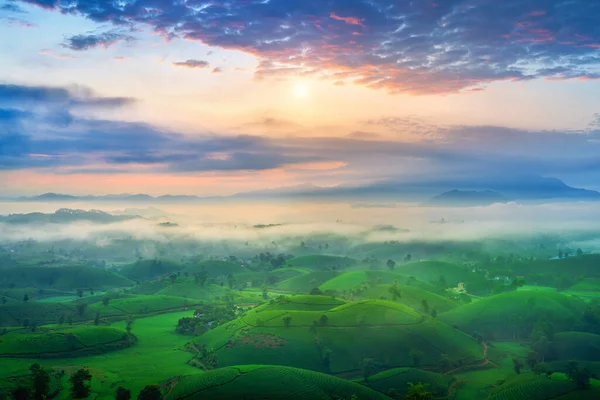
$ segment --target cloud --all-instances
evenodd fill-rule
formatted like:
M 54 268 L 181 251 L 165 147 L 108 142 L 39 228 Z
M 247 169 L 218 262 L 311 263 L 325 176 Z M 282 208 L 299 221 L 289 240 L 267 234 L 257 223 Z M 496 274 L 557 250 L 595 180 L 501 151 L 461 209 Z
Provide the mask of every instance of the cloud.
M 213 74 L 222 73 L 223 71 L 222 67 L 215 67 L 212 71 Z
M 20 13 L 26 13 L 22 8 L 17 5 L 13 3 L 7 3 L 0 6 L 0 12 Z
M 67 37 L 62 45 L 64 47 L 76 51 L 82 51 L 92 49 L 98 47 L 102 47 L 107 48 L 120 42 L 131 42 L 135 40 L 133 36 L 117 31 L 108 31 L 110 32 L 97 33 L 81 34 Z
M 75 59 L 78 57 L 69 54 L 59 53 L 51 49 L 43 49 L 38 52 L 38 53 L 42 55 L 44 55 L 50 57 L 62 59 Z
M 386 117 L 362 122 L 364 126 L 378 129 L 351 132 L 347 137 L 302 137 L 291 135 L 271 137 L 249 135 L 211 134 L 202 131 L 186 135 L 141 123 L 85 118 L 70 112 L 78 108 L 124 107 L 132 102 L 129 98 L 101 97 L 82 87 L 65 88 L 0 85 L 0 169 L 8 170 L 45 168 L 54 173 L 76 173 L 90 168 L 110 174 L 121 174 L 127 171 L 138 173 L 180 173 L 254 171 L 292 168 L 312 163 L 335 163 L 342 166 L 335 170 L 338 181 L 357 182 L 361 181 L 430 179 L 490 175 L 526 174 L 558 177 L 577 176 L 579 180 L 594 184 L 600 171 L 600 130 L 594 127 L 581 131 L 534 131 L 494 126 L 439 126 L 430 124 L 413 117 Z M 286 129 L 289 124 L 284 120 L 269 116 L 239 129 Z M 408 138 L 403 135 L 393 136 L 398 132 L 410 132 Z M 316 177 L 325 171 L 311 170 Z
M 318 1 L 257 0 L 210 2 L 199 5 L 195 2 L 141 0 L 128 4 L 105 0 L 79 0 L 68 2 L 58 2 L 46 0 L 25 0 L 30 4 L 72 15 L 81 15 L 99 23 L 110 22 L 117 26 L 149 25 L 156 32 L 168 38 L 180 38 L 202 41 L 208 45 L 252 53 L 261 60 L 257 73 L 258 77 L 308 75 L 395 92 L 418 94 L 452 93 L 475 88 L 481 90 L 489 83 L 499 81 L 518 81 L 539 78 L 558 79 L 598 79 L 598 49 L 600 45 L 600 25 L 592 16 L 600 14 L 600 3 L 593 1 L 516 0 L 492 1 L 449 0 L 445 1 L 350 0 Z
M 0 107 L 8 104 L 21 108 L 26 108 L 35 106 L 60 109 L 64 110 L 75 107 L 86 108 L 112 108 L 125 106 L 131 104 L 135 101 L 133 98 L 125 97 L 99 97 L 92 91 L 85 87 L 75 85 L 69 88 L 40 86 L 29 86 L 6 84 L 0 84 Z
M 211 65 L 208 61 L 202 60 L 188 59 L 187 61 L 181 62 L 173 62 L 172 64 L 177 67 L 194 68 L 207 68 Z

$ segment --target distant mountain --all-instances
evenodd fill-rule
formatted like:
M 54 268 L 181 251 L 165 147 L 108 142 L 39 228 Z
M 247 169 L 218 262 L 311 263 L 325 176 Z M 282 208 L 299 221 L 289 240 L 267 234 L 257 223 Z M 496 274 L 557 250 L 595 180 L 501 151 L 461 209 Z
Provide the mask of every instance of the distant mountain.
M 116 216 L 97 210 L 77 210 L 64 208 L 58 210 L 54 213 L 47 214 L 43 213 L 11 214 L 7 216 L 0 216 L 0 222 L 15 224 L 44 223 L 54 223 L 58 224 L 85 221 L 97 223 L 111 223 L 124 221 L 141 218 L 135 215 L 124 215 Z
M 430 199 L 425 205 L 436 206 L 484 206 L 499 203 L 504 203 L 508 202 L 507 198 L 497 192 L 489 190 L 481 191 L 472 191 L 452 190 L 436 196 Z
M 310 184 L 240 193 L 229 196 L 166 195 L 155 197 L 145 194 L 130 194 L 95 196 L 73 196 L 64 194 L 48 193 L 37 196 L 14 199 L 2 199 L 6 201 L 37 202 L 107 202 L 140 204 L 145 203 L 193 203 L 242 199 L 253 200 L 286 199 L 344 201 L 369 202 L 377 201 L 406 202 L 421 202 L 443 193 L 455 190 L 466 191 L 491 191 L 500 193 L 509 201 L 583 200 L 600 200 L 600 193 L 592 190 L 571 187 L 558 179 L 530 175 L 516 176 L 487 176 L 446 177 L 438 179 L 425 179 L 417 181 L 405 181 L 387 180 L 359 186 L 342 185 L 333 187 L 319 187 Z

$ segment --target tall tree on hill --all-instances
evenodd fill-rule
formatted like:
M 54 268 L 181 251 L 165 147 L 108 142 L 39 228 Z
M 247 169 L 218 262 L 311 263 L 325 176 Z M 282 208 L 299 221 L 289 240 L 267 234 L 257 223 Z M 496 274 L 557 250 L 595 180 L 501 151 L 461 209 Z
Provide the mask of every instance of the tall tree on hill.
M 409 353 L 409 357 L 412 359 L 414 368 L 418 368 L 420 366 L 422 359 L 423 358 L 425 354 L 421 351 L 417 349 L 411 349 Z
M 515 358 L 512 359 L 513 365 L 513 369 L 517 375 L 521 374 L 521 371 L 523 367 L 523 364 L 521 360 L 515 357 Z
M 120 385 L 117 389 L 115 396 L 115 399 L 118 400 L 130 400 L 131 398 L 131 391 L 121 386 Z
M 48 396 L 50 388 L 50 378 L 48 373 L 46 369 L 42 367 L 37 363 L 33 363 L 29 369 L 32 375 L 33 397 L 36 400 L 44 400 Z
M 591 372 L 587 367 L 580 367 L 579 363 L 575 361 L 569 361 L 567 365 L 567 376 L 570 380 L 574 381 L 579 389 L 583 389 L 589 387 L 590 384 Z
M 578 248 L 576 252 L 577 256 L 582 256 L 583 254 L 583 250 L 580 248 Z
M 162 396 L 162 394 L 159 386 L 155 384 L 151 385 L 149 385 L 145 386 L 139 394 L 137 398 L 137 400 L 161 400 Z
M 77 292 L 77 296 L 81 298 L 82 296 L 83 298 L 83 294 L 84 294 L 82 289 L 77 289 L 76 294 Z
M 375 373 L 377 369 L 377 362 L 375 359 L 371 358 L 366 358 L 361 361 L 361 365 L 363 372 L 363 377 L 365 382 L 368 382 L 369 377 Z
M 27 293 L 25 293 L 23 297 L 23 301 L 26 302 L 30 301 L 29 300 L 29 297 Z
M 396 264 L 393 260 L 389 259 L 388 259 L 386 263 L 387 268 L 391 271 L 394 270 Z
M 91 382 L 92 376 L 89 370 L 85 368 L 81 368 L 72 375 L 69 380 L 71 384 L 71 391 L 72 397 L 76 399 L 80 399 L 87 398 L 90 394 L 91 386 Z
M 421 303 L 423 308 L 423 310 L 425 314 L 429 314 L 429 307 L 428 303 L 426 299 L 423 299 Z
M 433 394 L 426 389 L 430 386 L 428 384 L 424 384 L 420 382 L 416 384 L 412 383 L 413 382 L 408 382 L 409 388 L 408 392 L 404 397 L 405 400 L 433 400 Z

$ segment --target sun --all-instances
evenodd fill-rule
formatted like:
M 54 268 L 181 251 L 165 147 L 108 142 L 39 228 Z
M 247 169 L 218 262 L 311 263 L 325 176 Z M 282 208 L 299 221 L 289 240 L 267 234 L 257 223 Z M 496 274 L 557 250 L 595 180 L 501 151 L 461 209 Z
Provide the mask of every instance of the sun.
M 305 86 L 301 84 L 297 84 L 294 88 L 293 92 L 296 97 L 301 98 L 305 97 L 308 95 L 308 91 L 306 87 Z

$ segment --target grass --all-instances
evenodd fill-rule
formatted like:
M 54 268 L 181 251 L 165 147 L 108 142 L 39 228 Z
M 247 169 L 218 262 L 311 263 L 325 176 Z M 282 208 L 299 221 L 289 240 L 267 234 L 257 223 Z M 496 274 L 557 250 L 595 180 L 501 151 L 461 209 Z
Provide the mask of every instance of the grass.
M 98 326 L 73 326 L 75 327 L 54 329 L 40 328 L 38 332 L 32 333 L 23 330 L 19 331 L 12 331 L 2 336 L 0 344 L 0 357 L 75 357 L 87 354 L 95 354 L 126 347 L 129 343 L 124 331 L 110 327 Z
M 311 305 L 299 310 L 298 303 L 292 303 L 289 309 L 264 305 L 245 313 L 242 317 L 214 329 L 195 339 L 196 345 L 204 345 L 215 350 L 221 366 L 237 365 L 243 363 L 266 363 L 300 367 L 319 371 L 339 373 L 360 370 L 360 362 L 366 357 L 376 358 L 380 363 L 389 367 L 412 367 L 414 362 L 409 353 L 415 348 L 423 353 L 420 362 L 424 365 L 437 365 L 445 352 L 452 361 L 472 362 L 482 357 L 482 347 L 467 335 L 429 318 L 425 318 L 419 313 L 404 305 L 378 300 L 343 304 L 325 311 L 315 311 Z M 327 323 L 311 328 L 312 322 L 320 319 L 323 314 L 327 317 Z M 331 351 L 329 368 L 321 355 L 324 350 Z M 285 322 L 285 317 L 290 317 L 288 327 Z
M 143 281 L 155 279 L 159 277 L 164 276 L 181 271 L 185 268 L 181 263 L 172 260 L 152 259 L 145 260 L 140 260 L 136 262 L 118 267 L 117 270 L 124 276 L 135 281 Z
M 388 397 L 356 383 L 313 371 L 287 367 L 264 365 L 245 365 L 238 367 L 231 367 L 218 369 L 202 374 L 181 377 L 172 381 L 167 391 L 165 400 L 199 399 L 216 399 L 225 400 L 252 399 L 273 400 L 285 399 L 292 400 L 312 400 L 349 399 L 353 398 L 379 400 L 389 399 Z
M 557 331 L 570 329 L 581 318 L 585 304 L 580 300 L 554 292 L 534 291 L 516 291 L 492 296 L 454 309 L 440 315 L 439 319 L 446 323 L 457 327 L 468 332 L 478 331 L 482 333 L 487 330 L 491 330 L 497 338 L 512 338 L 520 332 L 528 333 L 534 322 L 543 317 L 554 324 Z M 520 318 L 521 321 L 518 326 L 514 323 L 515 318 Z
M 600 360 L 600 335 L 581 332 L 562 332 L 555 335 L 552 345 L 556 358 L 562 360 L 571 360 L 569 359 L 579 360 L 596 361 Z
M 100 290 L 104 288 L 111 288 L 132 286 L 133 282 L 115 273 L 99 268 L 84 266 L 55 266 L 25 267 L 21 266 L 2 269 L 2 273 L 0 276 L 0 287 L 7 287 L 10 285 L 17 287 L 34 287 L 40 289 L 73 290 L 80 288 L 84 289 L 93 288 Z
M 367 289 L 358 296 L 364 299 L 380 299 L 389 300 L 404 304 L 416 310 L 423 311 L 423 299 L 427 302 L 430 310 L 435 308 L 440 312 L 445 312 L 457 307 L 459 305 L 451 300 L 434 293 L 412 286 L 398 285 L 398 290 L 400 291 L 401 297 L 395 299 L 390 292 L 391 285 L 376 285 Z
M 50 360 L 30 358 L 0 358 L 0 382 L 5 378 L 27 374 L 29 366 L 34 362 L 38 362 L 44 366 L 59 369 L 63 369 L 69 374 L 82 366 L 88 367 L 93 374 L 91 398 L 102 400 L 114 399 L 114 393 L 118 384 L 132 390 L 134 399 L 143 387 L 149 384 L 159 383 L 172 377 L 184 374 L 190 374 L 199 371 L 186 363 L 190 358 L 190 354 L 182 349 L 190 338 L 173 332 L 179 318 L 191 316 L 191 311 L 159 315 L 153 317 L 136 319 L 133 325 L 133 333 L 138 337 L 138 342 L 132 347 L 116 352 L 76 358 L 58 358 Z M 111 329 L 125 330 L 125 320 L 111 325 Z M 69 398 L 67 391 L 63 391 L 56 399 L 60 400 Z M 64 387 L 69 387 L 66 379 Z
M 307 255 L 305 256 L 301 256 L 291 259 L 286 262 L 286 267 L 300 267 L 309 268 L 314 270 L 341 269 L 355 265 L 359 262 L 353 258 L 329 255 Z
M 199 301 L 190 300 L 180 297 L 156 295 L 152 296 L 136 295 L 136 296 L 125 298 L 121 298 L 110 300 L 109 304 L 105 306 L 101 303 L 97 303 L 93 304 L 89 307 L 89 311 L 94 314 L 99 313 L 102 318 L 122 318 L 130 316 L 149 314 L 165 312 L 190 307 L 191 310 L 195 304 L 199 304 Z
M 453 377 L 446 375 L 435 373 L 414 368 L 393 368 L 369 377 L 367 383 L 362 379 L 356 381 L 374 390 L 387 395 L 392 391 L 403 396 L 408 392 L 409 387 L 408 382 L 415 383 L 421 382 L 428 385 L 428 391 L 432 393 L 436 398 L 447 397 L 450 383 L 455 379 Z
M 317 271 L 301 275 L 288 279 L 277 284 L 274 287 L 279 290 L 295 292 L 306 293 L 310 292 L 314 288 L 318 287 L 327 281 L 341 274 L 339 271 Z
M 76 310 L 76 305 L 72 303 L 22 302 L 19 303 L 8 303 L 4 305 L 0 305 L 0 326 L 5 327 L 9 327 L 22 326 L 26 321 L 30 324 L 35 324 L 37 325 L 58 323 L 60 317 L 62 316 L 66 318 L 70 316 L 74 322 L 78 322 L 88 320 L 95 317 L 87 310 L 83 315 L 79 315 Z

